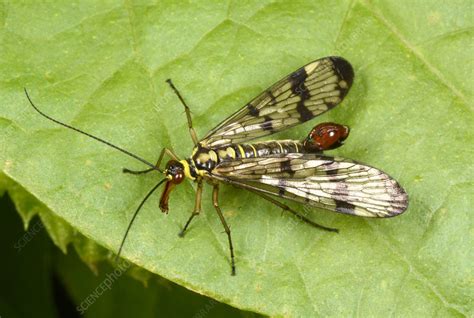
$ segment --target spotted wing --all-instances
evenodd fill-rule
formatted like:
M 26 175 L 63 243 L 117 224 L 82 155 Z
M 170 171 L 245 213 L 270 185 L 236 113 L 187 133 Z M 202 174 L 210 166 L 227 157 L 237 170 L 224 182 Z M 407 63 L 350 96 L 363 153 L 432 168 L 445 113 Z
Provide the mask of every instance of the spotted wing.
M 290 154 L 259 158 L 250 158 L 225 161 L 219 164 L 212 172 L 212 177 L 223 182 L 267 194 L 273 195 L 337 212 L 366 217 L 392 217 L 404 212 L 408 204 L 408 197 L 406 193 L 397 182 L 385 173 L 375 168 L 346 159 L 313 154 L 290 153 Z
M 266 90 L 207 134 L 201 141 L 204 146 L 212 148 L 225 146 L 234 143 L 240 143 L 277 132 L 294 126 L 307 121 L 334 107 L 343 100 L 351 86 L 354 75 L 352 67 L 347 61 L 340 57 L 327 57 L 312 62 L 290 74 Z

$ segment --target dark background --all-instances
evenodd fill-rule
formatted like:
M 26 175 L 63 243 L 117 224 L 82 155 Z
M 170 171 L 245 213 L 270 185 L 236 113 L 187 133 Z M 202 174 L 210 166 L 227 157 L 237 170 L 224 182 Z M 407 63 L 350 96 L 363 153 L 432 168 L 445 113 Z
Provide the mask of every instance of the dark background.
M 34 218 L 30 223 L 29 232 L 24 231 L 21 220 L 9 196 L 5 194 L 0 200 L 0 208 L 3 216 L 0 225 L 0 244 L 3 260 L 0 264 L 0 318 L 25 317 L 82 317 L 75 308 L 94 291 L 114 269 L 110 264 L 103 262 L 97 266 L 98 271 L 97 275 L 81 261 L 73 248 L 69 248 L 66 256 L 52 243 L 38 217 Z M 209 317 L 257 317 L 256 314 L 239 310 L 188 290 L 164 279 L 154 275 L 145 283 L 124 274 L 115 280 L 109 290 L 105 290 L 87 310 L 83 316 L 88 317 L 194 317 L 198 318 Z

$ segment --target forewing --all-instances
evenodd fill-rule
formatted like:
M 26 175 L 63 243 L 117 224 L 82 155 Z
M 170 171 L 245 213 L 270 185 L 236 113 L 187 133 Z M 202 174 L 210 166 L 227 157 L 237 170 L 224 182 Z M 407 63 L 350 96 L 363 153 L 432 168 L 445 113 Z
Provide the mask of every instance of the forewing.
M 408 197 L 406 193 L 396 181 L 384 172 L 372 167 L 346 159 L 312 154 L 291 153 L 283 155 L 261 158 L 250 158 L 225 161 L 219 164 L 212 172 L 212 176 L 218 180 L 246 188 L 338 212 L 348 214 L 367 217 L 391 217 L 404 212 L 408 204 Z
M 340 57 L 327 57 L 312 62 L 297 70 L 273 85 L 211 131 L 201 140 L 202 144 L 209 148 L 244 142 L 256 138 L 268 135 L 294 126 L 309 120 L 336 106 L 346 95 L 352 84 L 354 75 L 352 67 L 347 61 Z

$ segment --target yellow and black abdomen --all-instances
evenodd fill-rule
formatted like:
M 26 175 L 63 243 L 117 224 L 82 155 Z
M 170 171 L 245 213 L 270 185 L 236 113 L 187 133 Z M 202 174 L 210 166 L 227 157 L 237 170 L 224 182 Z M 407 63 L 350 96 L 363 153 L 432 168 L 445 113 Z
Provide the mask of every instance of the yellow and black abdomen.
M 206 171 L 209 172 L 213 170 L 216 165 L 223 161 L 244 158 L 249 158 L 264 157 L 281 154 L 294 153 L 304 153 L 308 152 L 300 141 L 290 140 L 283 140 L 281 141 L 269 141 L 250 144 L 232 144 L 225 147 L 217 148 L 213 149 L 204 147 L 201 145 L 195 148 L 192 157 L 186 160 L 190 170 L 190 175 L 194 178 L 198 175 L 204 175 Z
M 236 144 L 230 145 L 224 148 L 220 148 L 216 150 L 219 160 L 220 161 L 228 159 L 243 158 L 249 158 L 264 157 L 274 155 L 292 153 L 301 153 L 305 151 L 301 142 L 292 140 L 284 140 L 280 141 L 268 141 L 250 144 Z

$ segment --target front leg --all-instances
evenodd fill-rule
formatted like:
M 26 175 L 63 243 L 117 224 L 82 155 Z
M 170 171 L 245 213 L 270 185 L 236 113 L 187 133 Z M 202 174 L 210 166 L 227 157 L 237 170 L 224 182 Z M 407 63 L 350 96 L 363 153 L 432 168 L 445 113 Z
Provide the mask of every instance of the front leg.
M 175 93 L 176 94 L 183 105 L 184 106 L 187 119 L 189 132 L 193 141 L 193 142 L 196 147 L 199 141 L 196 133 L 193 127 L 191 113 L 190 109 L 177 89 L 172 82 L 171 79 L 167 79 L 166 81 L 170 86 Z
M 185 232 L 190 224 L 194 217 L 200 214 L 201 210 L 202 187 L 202 180 L 200 177 L 197 181 L 197 187 L 195 199 L 195 204 L 194 209 L 191 215 L 183 228 L 180 232 L 179 235 L 180 237 L 184 237 L 185 233 Z

